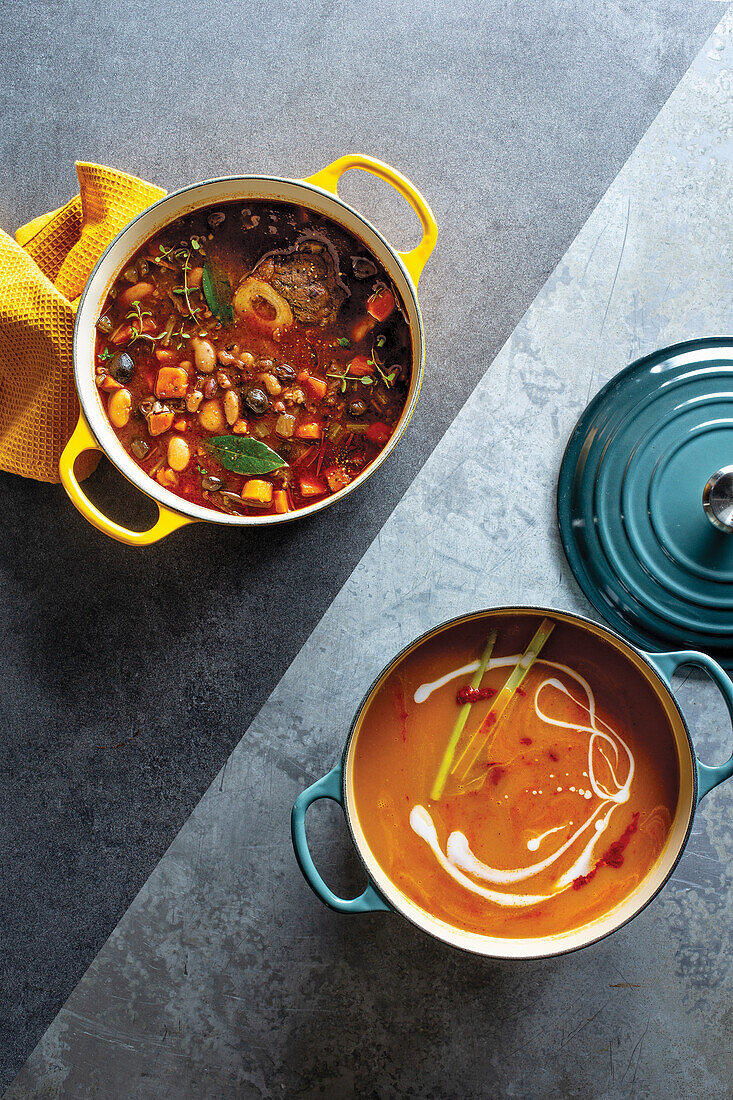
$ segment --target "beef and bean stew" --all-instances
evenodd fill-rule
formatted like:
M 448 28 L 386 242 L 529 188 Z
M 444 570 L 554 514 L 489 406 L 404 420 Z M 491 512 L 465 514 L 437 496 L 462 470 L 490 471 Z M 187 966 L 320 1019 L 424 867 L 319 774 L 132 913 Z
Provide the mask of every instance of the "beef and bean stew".
M 201 506 L 236 515 L 282 514 L 300 509 L 348 486 L 383 450 L 399 422 L 410 386 L 412 361 L 410 333 L 404 307 L 384 268 L 359 240 L 323 216 L 293 204 L 251 201 L 204 208 L 175 221 L 141 247 L 113 284 L 97 323 L 95 376 L 110 422 L 125 449 L 146 473 L 178 496 Z

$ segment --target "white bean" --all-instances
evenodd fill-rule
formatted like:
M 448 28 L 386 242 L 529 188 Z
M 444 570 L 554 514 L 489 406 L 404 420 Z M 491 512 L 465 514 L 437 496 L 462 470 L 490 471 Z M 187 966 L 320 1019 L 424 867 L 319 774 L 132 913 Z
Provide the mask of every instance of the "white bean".
M 203 373 L 212 373 L 216 366 L 216 356 L 214 348 L 210 341 L 199 337 L 193 337 L 190 341 L 190 345 L 193 350 L 197 370 Z
M 167 452 L 168 465 L 175 471 L 180 472 L 186 469 L 190 460 L 190 448 L 188 442 L 182 436 L 174 436 L 169 440 Z
M 263 372 L 259 377 L 263 382 L 269 394 L 273 396 L 279 396 L 282 392 L 282 387 L 274 375 L 268 372 Z
M 235 390 L 231 389 L 226 392 L 224 399 L 224 410 L 227 422 L 231 426 L 239 419 L 241 404 L 239 395 Z
M 198 411 L 198 418 L 199 422 L 204 429 L 211 432 L 222 432 L 227 424 L 222 408 L 221 403 L 217 398 L 203 402 Z
M 130 390 L 123 388 L 113 392 L 108 402 L 108 414 L 110 421 L 114 427 L 121 428 L 127 425 L 131 415 L 132 401 Z

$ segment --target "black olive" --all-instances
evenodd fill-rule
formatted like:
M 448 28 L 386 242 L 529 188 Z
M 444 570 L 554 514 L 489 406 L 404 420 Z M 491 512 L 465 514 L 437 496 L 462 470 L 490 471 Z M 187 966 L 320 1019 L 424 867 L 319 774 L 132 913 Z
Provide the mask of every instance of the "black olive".
M 114 379 L 122 385 L 126 385 L 131 380 L 135 373 L 135 365 L 131 356 L 126 352 L 118 352 L 113 356 L 109 362 L 109 372 Z
M 221 225 L 225 221 L 226 215 L 223 211 L 215 211 L 210 214 L 207 220 L 209 228 L 214 229 Z
M 122 278 L 127 282 L 134 285 L 138 280 L 138 274 L 136 269 L 133 265 L 129 265 L 122 273 Z
M 351 258 L 353 271 L 356 278 L 363 280 L 370 278 L 376 275 L 378 270 L 375 264 L 370 260 L 365 257 L 359 256 L 352 256 Z
M 287 383 L 291 383 L 295 381 L 296 373 L 293 367 L 288 364 L 284 363 L 274 367 L 274 374 L 279 380 Z
M 130 447 L 131 453 L 139 460 L 143 460 L 148 455 L 150 448 L 146 441 L 138 437 L 137 437 L 132 440 Z
M 349 404 L 348 409 L 350 415 L 357 418 L 363 416 L 367 409 L 365 402 L 358 400 L 354 400 Z
M 259 416 L 267 412 L 269 407 L 269 399 L 266 393 L 262 390 L 258 388 L 253 388 L 244 393 L 244 401 L 252 413 Z
M 213 475 L 208 475 L 203 477 L 201 483 L 203 489 L 209 491 L 213 492 L 221 489 L 224 483 L 220 478 Z
M 137 271 L 138 275 L 141 280 L 146 278 L 150 270 L 148 261 L 144 258 L 140 258 L 137 262 Z
M 104 334 L 109 334 L 112 330 L 113 325 L 111 318 L 106 314 L 102 314 L 96 323 L 96 327 L 98 331 Z

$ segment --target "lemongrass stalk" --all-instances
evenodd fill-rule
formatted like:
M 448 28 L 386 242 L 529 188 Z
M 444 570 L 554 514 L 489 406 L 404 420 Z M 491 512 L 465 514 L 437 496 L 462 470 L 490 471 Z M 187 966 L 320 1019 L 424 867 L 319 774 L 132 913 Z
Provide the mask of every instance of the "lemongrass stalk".
M 462 705 L 458 715 L 436 779 L 431 792 L 431 800 L 436 801 L 441 798 L 445 784 L 460 737 L 466 723 L 472 705 L 470 702 Z M 471 688 L 479 688 L 487 667 L 497 636 L 497 631 L 493 630 L 489 635 L 485 649 L 480 660 L 478 668 L 471 681 Z
M 453 768 L 451 772 L 459 772 L 458 781 L 463 782 L 486 745 L 490 737 L 494 738 L 499 724 L 508 706 L 552 632 L 555 624 L 545 618 L 522 656 L 514 667 L 490 711 L 468 744 Z

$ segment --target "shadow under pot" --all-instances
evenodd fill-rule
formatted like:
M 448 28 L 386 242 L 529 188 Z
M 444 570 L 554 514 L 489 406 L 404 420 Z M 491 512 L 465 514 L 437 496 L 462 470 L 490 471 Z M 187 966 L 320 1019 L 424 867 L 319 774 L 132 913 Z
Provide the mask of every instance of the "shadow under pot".
M 382 672 L 357 710 L 340 764 L 298 796 L 292 812 L 292 839 L 301 871 L 319 898 L 337 912 L 395 911 L 438 940 L 490 958 L 523 959 L 553 956 L 586 946 L 614 932 L 646 907 L 671 876 L 689 837 L 696 805 L 711 789 L 733 774 L 733 757 L 717 768 L 697 760 L 685 719 L 672 694 L 670 678 L 681 665 L 699 666 L 717 684 L 733 717 L 733 685 L 723 669 L 707 655 L 693 651 L 650 654 L 637 649 L 610 630 L 584 618 L 558 610 L 516 607 L 478 611 L 438 626 L 409 645 Z M 364 894 L 351 900 L 337 897 L 322 879 L 309 852 L 305 832 L 306 810 L 319 798 L 329 798 L 343 806 L 352 840 L 369 878 Z

